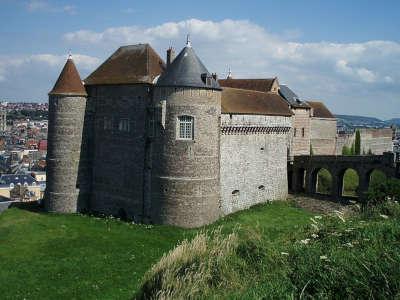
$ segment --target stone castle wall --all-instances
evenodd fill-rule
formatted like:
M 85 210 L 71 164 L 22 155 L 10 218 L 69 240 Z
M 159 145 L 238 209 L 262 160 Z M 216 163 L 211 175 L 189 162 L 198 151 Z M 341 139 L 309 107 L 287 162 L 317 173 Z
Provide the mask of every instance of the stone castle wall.
M 290 135 L 291 117 L 273 116 L 237 115 L 221 114 L 221 121 L 222 132 L 221 139 L 221 158 L 220 162 L 221 174 L 221 206 L 223 214 L 227 214 L 270 200 L 286 199 L 288 191 L 287 180 L 287 159 L 288 135 Z
M 336 119 L 330 118 L 318 118 L 312 117 L 310 122 L 311 126 L 311 144 L 314 155 L 336 155 L 336 138 L 337 124 Z
M 392 130 L 389 128 L 376 129 L 374 128 L 360 128 L 361 148 L 361 153 L 367 154 L 370 149 L 373 154 L 380 155 L 386 152 L 393 151 L 392 134 Z M 336 154 L 341 156 L 343 147 L 346 146 L 350 148 L 355 141 L 355 137 L 356 133 L 339 133 L 337 137 L 337 141 Z
M 147 109 L 151 96 L 149 85 L 137 84 L 139 85 L 109 85 L 89 87 L 89 100 L 94 115 L 93 120 L 92 163 L 92 192 L 90 204 L 90 209 L 98 212 L 126 217 L 139 221 L 143 220 L 143 181 L 145 154 L 145 142 L 146 134 L 145 129 Z
M 294 114 L 292 118 L 293 120 L 292 124 L 293 126 L 291 133 L 291 138 L 290 157 L 301 155 L 309 155 L 310 153 L 310 109 L 298 108 L 293 108 L 292 110 Z M 304 135 L 302 134 L 304 129 Z
M 86 107 L 86 98 L 79 96 L 59 96 L 51 95 L 49 98 L 49 119 L 48 140 L 47 163 L 47 181 L 45 201 L 45 206 L 47 211 L 53 211 L 71 213 L 79 211 L 86 206 L 85 200 L 81 198 L 78 179 L 78 171 L 81 167 L 81 149 L 84 118 Z
M 221 105 L 221 91 L 186 88 L 155 88 L 154 95 L 154 105 L 157 111 L 155 137 L 153 137 L 151 203 L 152 220 L 157 223 L 170 224 L 186 227 L 196 227 L 213 222 L 220 216 L 219 179 L 219 147 L 220 127 L 219 120 Z M 187 115 L 194 117 L 194 140 L 181 140 L 177 138 L 178 122 L 178 116 Z M 166 100 L 165 105 L 161 103 Z

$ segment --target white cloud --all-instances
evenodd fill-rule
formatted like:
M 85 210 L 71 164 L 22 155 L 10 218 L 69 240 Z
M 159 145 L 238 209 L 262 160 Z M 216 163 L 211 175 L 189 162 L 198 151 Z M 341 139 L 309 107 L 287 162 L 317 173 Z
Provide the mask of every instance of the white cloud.
M 11 56 L 0 56 L 0 81 L 6 81 L 10 77 L 17 72 L 30 72 L 34 73 L 36 68 L 41 67 L 41 68 L 45 67 L 49 68 L 55 73 L 61 71 L 61 67 L 65 64 L 67 57 L 66 55 L 40 54 L 34 54 L 36 55 L 17 56 L 19 57 Z M 73 59 L 76 64 L 78 68 L 84 71 L 88 71 L 92 70 L 99 65 L 100 61 L 97 57 L 95 57 L 79 54 L 73 55 Z
M 168 22 L 149 27 L 137 26 L 111 27 L 101 31 L 81 30 L 66 33 L 63 37 L 64 42 L 73 45 L 73 48 L 103 58 L 117 49 L 121 45 L 140 43 L 150 43 L 161 56 L 165 56 L 164 52 L 171 44 L 179 50 L 184 46 L 186 34 L 190 33 L 194 49 L 211 72 L 217 71 L 221 77 L 225 76 L 230 66 L 235 77 L 259 78 L 278 76 L 281 83 L 288 83 L 302 98 L 323 100 L 336 113 L 360 114 L 393 117 L 399 114 L 398 104 L 400 100 L 400 44 L 393 41 L 370 41 L 355 43 L 336 43 L 325 41 L 311 43 L 295 41 L 302 33 L 296 30 L 282 30 L 283 34 L 271 33 L 264 28 L 249 21 L 228 19 L 217 22 L 206 20 L 189 19 L 177 22 Z M 30 57 L 31 65 L 41 60 L 55 71 L 65 60 L 64 56 L 45 54 L 45 55 Z M 81 57 L 74 55 L 79 68 L 86 68 L 87 72 L 92 71 L 101 62 L 95 57 Z M 17 70 L 28 64 L 24 59 L 23 65 L 17 66 L 20 62 L 16 57 L 6 68 L 0 56 L 0 78 L 6 79 L 8 75 L 4 70 Z M 376 108 L 377 99 L 381 105 Z
M 33 12 L 41 12 L 58 13 L 62 12 L 70 14 L 75 14 L 76 12 L 76 7 L 72 5 L 56 6 L 47 1 L 43 0 L 31 0 L 26 3 L 26 7 L 28 11 Z

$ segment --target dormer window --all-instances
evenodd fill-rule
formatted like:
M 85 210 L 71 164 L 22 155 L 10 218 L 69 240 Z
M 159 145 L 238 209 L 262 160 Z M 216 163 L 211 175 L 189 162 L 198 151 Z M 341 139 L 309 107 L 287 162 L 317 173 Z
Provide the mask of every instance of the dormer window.
M 194 132 L 194 119 L 193 117 L 184 115 L 185 116 L 179 116 L 178 119 L 178 134 L 177 132 L 178 139 L 185 140 L 193 140 Z

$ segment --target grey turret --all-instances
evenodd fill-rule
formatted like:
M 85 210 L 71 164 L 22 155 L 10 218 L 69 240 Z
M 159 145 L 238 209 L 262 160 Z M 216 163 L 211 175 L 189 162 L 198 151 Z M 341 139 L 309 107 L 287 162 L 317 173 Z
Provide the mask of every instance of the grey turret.
M 171 224 L 186 227 L 195 227 L 210 223 L 216 220 L 220 215 L 219 133 L 220 129 L 221 91 L 215 77 L 210 74 L 188 43 L 166 70 L 158 79 L 154 92 L 153 104 L 154 110 L 154 119 L 158 121 L 154 132 L 150 136 L 154 136 L 152 180 L 152 218 L 155 223 Z
M 82 210 L 85 204 L 81 196 L 78 178 L 78 173 L 81 168 L 81 151 L 83 126 L 86 106 L 87 94 L 74 63 L 71 57 L 69 57 L 54 87 L 49 93 L 49 113 L 47 167 L 47 180 L 45 200 L 45 207 L 47 211 L 62 212 L 76 212 Z

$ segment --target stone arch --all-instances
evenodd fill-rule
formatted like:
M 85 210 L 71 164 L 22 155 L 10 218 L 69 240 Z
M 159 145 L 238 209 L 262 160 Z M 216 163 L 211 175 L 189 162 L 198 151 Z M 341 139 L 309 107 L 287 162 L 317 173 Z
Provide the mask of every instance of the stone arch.
M 289 170 L 288 168 L 288 174 L 287 178 L 288 182 L 288 191 L 289 193 L 293 193 L 294 192 L 293 181 L 293 170 Z
M 300 168 L 296 170 L 296 180 L 297 186 L 296 188 L 298 192 L 304 193 L 306 190 L 306 178 L 307 170 L 304 168 Z
M 314 169 L 311 175 L 311 191 L 309 191 L 313 194 L 328 195 L 333 195 L 333 177 L 334 179 L 332 172 L 326 167 L 319 167 Z
M 342 197 L 358 197 L 358 192 L 360 185 L 360 180 L 361 180 L 359 172 L 357 169 L 349 167 L 350 168 L 343 169 L 340 173 L 339 171 L 338 182 L 339 187 L 338 185 L 339 196 Z
M 366 179 L 365 185 L 368 189 L 369 188 L 371 184 L 378 184 L 379 182 L 380 181 L 385 180 L 388 178 L 388 174 L 383 170 L 379 168 L 371 168 L 366 174 L 366 176 L 365 181 Z M 375 173 L 375 177 L 374 179 L 374 175 Z

